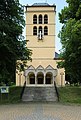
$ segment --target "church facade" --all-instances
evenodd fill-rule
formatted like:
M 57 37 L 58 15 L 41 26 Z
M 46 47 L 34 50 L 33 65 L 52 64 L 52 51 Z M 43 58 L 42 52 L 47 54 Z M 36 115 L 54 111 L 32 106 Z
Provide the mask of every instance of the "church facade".
M 32 50 L 32 59 L 31 63 L 29 60 L 27 63 L 28 67 L 26 68 L 24 72 L 20 73 L 21 72 L 17 71 L 16 76 L 16 85 L 19 86 L 23 86 L 23 85 L 26 80 L 26 86 L 52 86 L 54 85 L 54 81 L 56 82 L 57 86 L 64 86 L 65 84 L 65 75 L 64 68 L 60 69 L 57 68 L 57 62 L 59 61 L 56 55 L 57 55 L 55 51 L 55 31 L 56 25 L 55 20 L 56 10 L 56 6 L 54 5 L 50 5 L 47 3 L 34 3 L 34 4 L 30 6 L 30 5 L 25 6 L 26 8 L 25 15 L 26 13 L 26 40 L 28 41 L 27 43 L 27 47 Z

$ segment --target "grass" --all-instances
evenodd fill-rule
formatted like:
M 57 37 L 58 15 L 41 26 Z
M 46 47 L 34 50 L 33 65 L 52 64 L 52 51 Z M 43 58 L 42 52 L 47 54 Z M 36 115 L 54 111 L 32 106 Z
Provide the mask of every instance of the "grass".
M 81 87 L 60 87 L 62 88 L 58 88 L 60 96 L 60 102 L 63 103 L 76 103 L 81 104 Z
M 81 87 L 71 87 L 67 86 L 69 87 L 60 87 L 58 88 L 60 96 L 60 103 L 73 103 L 78 104 L 76 103 L 81 104 Z M 9 95 L 7 94 L 2 94 L 2 100 L 1 97 L 1 92 L 0 95 L 0 104 L 4 104 L 17 103 L 21 103 L 20 96 L 22 89 L 22 87 L 19 87 L 13 86 L 9 88 Z
M 3 104 L 6 103 L 4 104 L 9 103 L 20 103 L 21 102 L 20 98 L 21 90 L 22 92 L 22 87 L 19 87 L 13 86 L 9 88 L 9 94 L 1 94 L 0 92 L 0 104 Z

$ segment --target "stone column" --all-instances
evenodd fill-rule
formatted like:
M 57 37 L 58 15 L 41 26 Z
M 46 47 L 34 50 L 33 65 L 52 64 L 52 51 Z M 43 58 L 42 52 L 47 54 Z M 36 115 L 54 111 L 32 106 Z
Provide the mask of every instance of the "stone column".
M 54 86 L 54 82 L 55 78 L 53 75 L 53 79 L 52 83 Z
M 46 75 L 44 73 L 44 80 L 43 84 L 45 84 L 45 77 Z
M 21 86 L 21 77 L 22 75 L 20 71 L 18 75 L 19 75 L 19 86 Z
M 35 86 L 37 83 L 37 76 L 35 74 Z

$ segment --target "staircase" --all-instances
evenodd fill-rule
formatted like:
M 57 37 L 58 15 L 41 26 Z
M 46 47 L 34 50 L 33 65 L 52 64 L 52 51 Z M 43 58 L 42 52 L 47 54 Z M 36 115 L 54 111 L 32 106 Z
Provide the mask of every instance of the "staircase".
M 49 87 L 49 86 L 45 87 L 25 87 L 25 89 L 22 97 L 22 101 L 35 101 L 33 102 L 38 101 L 57 101 L 57 97 L 56 93 L 55 88 L 54 86 Z

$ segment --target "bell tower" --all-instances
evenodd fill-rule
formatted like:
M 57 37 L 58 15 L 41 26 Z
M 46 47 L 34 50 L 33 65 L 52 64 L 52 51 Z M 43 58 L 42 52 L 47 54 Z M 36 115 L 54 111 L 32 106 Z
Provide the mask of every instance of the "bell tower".
M 32 55 L 32 62 L 36 60 L 36 65 L 42 63 L 43 65 L 43 59 L 44 61 L 47 60 L 53 60 L 53 59 L 55 55 L 55 22 L 56 6 L 54 5 L 50 5 L 46 3 L 36 3 L 31 6 L 26 6 L 26 39 L 30 41 L 28 42 L 27 47 L 32 50 L 33 54 Z

